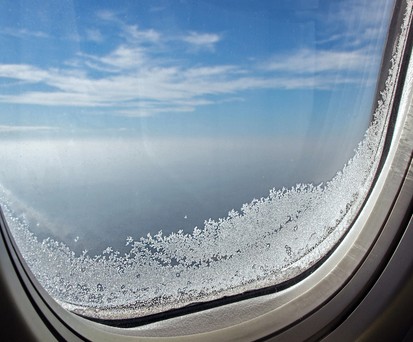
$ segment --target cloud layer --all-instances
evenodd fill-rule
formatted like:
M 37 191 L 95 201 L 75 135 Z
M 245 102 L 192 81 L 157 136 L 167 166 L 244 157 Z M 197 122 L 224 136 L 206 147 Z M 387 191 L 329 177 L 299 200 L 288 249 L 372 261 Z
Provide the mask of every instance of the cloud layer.
M 200 54 L 215 54 L 227 37 L 221 33 L 192 31 L 179 35 L 174 35 L 151 28 L 143 29 L 136 24 L 130 25 L 119 19 L 115 13 L 108 11 L 100 11 L 96 15 L 102 26 L 110 25 L 119 31 L 120 43 L 106 53 L 88 53 L 80 52 L 74 57 L 69 57 L 57 68 L 48 68 L 30 64 L 0 64 L 0 81 L 4 84 L 23 83 L 27 87 L 0 95 L 0 103 L 52 106 L 95 107 L 110 110 L 116 115 L 133 116 L 149 116 L 159 113 L 188 112 L 195 111 L 198 107 L 230 101 L 234 98 L 242 99 L 245 92 L 262 89 L 329 89 L 339 84 L 359 84 L 362 71 L 371 68 L 371 59 L 368 47 L 360 44 L 360 40 L 367 41 L 370 34 L 380 29 L 371 18 L 365 21 L 365 37 L 357 37 L 358 42 L 352 47 L 329 48 L 321 47 L 317 49 L 302 48 L 274 55 L 260 61 L 249 62 L 245 60 L 242 64 L 225 64 L 201 62 L 193 56 Z M 101 29 L 90 27 L 85 30 L 82 40 L 102 44 L 106 38 Z M 44 39 L 48 36 L 40 32 L 31 32 L 21 29 L 15 31 L 7 30 L 2 33 L 21 38 L 31 36 Z M 342 27 L 350 25 L 346 15 L 338 13 L 338 21 L 342 21 Z M 332 31 L 322 44 L 339 39 L 339 35 Z M 178 48 L 187 52 L 177 58 L 174 52 Z

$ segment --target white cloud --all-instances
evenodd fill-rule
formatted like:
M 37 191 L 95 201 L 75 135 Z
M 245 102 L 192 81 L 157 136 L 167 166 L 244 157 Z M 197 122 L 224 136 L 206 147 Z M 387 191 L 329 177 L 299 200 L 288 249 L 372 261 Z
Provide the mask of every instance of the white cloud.
M 108 106 L 108 101 L 101 97 L 96 96 L 93 94 L 84 94 L 76 92 L 60 92 L 56 91 L 54 92 L 27 92 L 23 94 L 15 95 L 0 95 L 0 102 L 23 104 L 50 106 L 59 106 L 82 107 Z
M 158 42 L 161 38 L 161 34 L 155 30 L 153 29 L 144 30 L 140 29 L 137 25 L 123 25 L 123 31 L 127 38 L 137 41 L 141 41 L 146 42 L 144 41 L 153 42 Z
M 382 0 L 368 1 L 350 0 L 339 4 L 339 7 L 334 20 L 339 20 L 343 22 L 347 27 L 350 27 L 356 23 L 364 25 L 366 27 L 377 26 L 377 23 L 379 23 L 383 17 L 387 15 L 390 7 L 393 6 L 394 2 L 393 0 Z
M 183 37 L 170 37 L 153 29 L 142 29 L 136 25 L 126 25 L 111 11 L 101 11 L 97 15 L 101 20 L 108 21 L 119 29 L 123 42 L 105 55 L 78 53 L 77 58 L 65 64 L 59 69 L 50 69 L 21 64 L 0 64 L 0 77 L 7 80 L 3 83 L 22 82 L 42 85 L 44 90 L 34 89 L 24 92 L 0 95 L 0 102 L 5 103 L 32 104 L 48 106 L 93 107 L 109 109 L 118 115 L 135 116 L 145 116 L 169 112 L 190 112 L 201 106 L 243 99 L 245 91 L 261 89 L 328 89 L 338 84 L 358 83 L 357 73 L 371 63 L 369 55 L 361 48 L 350 51 L 315 50 L 303 49 L 280 56 L 274 56 L 258 67 L 255 60 L 249 66 L 210 64 L 206 61 L 195 65 L 188 59 L 171 57 L 170 51 L 174 51 L 177 40 L 182 41 L 196 49 L 213 50 L 218 42 L 222 41 L 222 36 L 214 33 L 191 32 Z M 86 30 L 86 38 L 97 42 L 104 39 L 100 30 Z M 343 71 L 352 71 L 344 75 Z
M 120 70 L 135 68 L 145 63 L 146 59 L 146 54 L 143 48 L 139 47 L 130 47 L 122 45 L 108 55 L 100 58 L 93 58 L 97 61 Z
M 191 78 L 197 78 L 216 77 L 218 76 L 231 74 L 238 73 L 238 74 L 245 73 L 245 71 L 235 66 L 231 65 L 219 65 L 217 66 L 199 67 L 195 67 L 188 69 L 185 73 L 186 77 Z
M 297 74 L 309 74 L 327 72 L 356 71 L 360 71 L 371 63 L 371 57 L 362 50 L 350 51 L 318 50 L 302 49 L 292 54 L 286 55 L 275 56 L 268 61 L 263 67 L 267 70 L 292 73 Z
M 100 43 L 104 41 L 104 38 L 101 32 L 97 29 L 89 29 L 85 31 L 86 36 L 86 40 L 98 43 Z
M 155 43 L 160 41 L 161 37 L 161 33 L 153 29 L 142 29 L 137 25 L 129 25 L 120 19 L 117 14 L 111 11 L 103 10 L 96 13 L 96 15 L 100 20 L 108 22 L 116 25 L 118 30 L 120 30 L 121 34 L 127 41 L 132 42 L 139 43 L 146 42 Z
M 23 29 L 16 29 L 6 28 L 1 30 L 0 29 L 0 34 L 11 36 L 17 38 L 47 38 L 50 36 L 49 35 L 41 31 L 34 31 L 22 28 Z
M 222 38 L 220 35 L 213 33 L 206 33 L 190 32 L 190 33 L 182 38 L 183 41 L 189 44 L 196 49 L 204 49 L 213 50 L 215 46 L 215 44 L 222 40 Z
M 99 65 L 112 68 L 109 74 L 105 73 L 99 78 L 90 77 L 87 73 L 74 70 L 43 69 L 28 65 L 0 65 L 0 77 L 21 81 L 46 85 L 53 89 L 46 91 L 31 91 L 15 94 L 0 96 L 0 102 L 7 103 L 32 104 L 49 106 L 102 107 L 110 108 L 119 115 L 138 116 L 147 116 L 162 112 L 193 111 L 198 107 L 223 102 L 227 98 L 242 98 L 241 92 L 256 89 L 325 89 L 338 83 L 356 83 L 357 79 L 312 74 L 312 72 L 340 71 L 349 66 L 354 69 L 360 68 L 365 61 L 362 54 L 319 52 L 313 57 L 309 51 L 302 51 L 282 59 L 272 59 L 266 66 L 267 70 L 277 70 L 286 73 L 275 76 L 273 72 L 248 70 L 234 65 L 224 65 L 185 67 L 181 65 L 164 66 L 149 58 L 147 50 L 140 48 L 122 45 L 106 56 L 82 56 L 87 60 L 92 60 Z
M 50 74 L 50 72 L 41 69 L 33 66 L 21 64 L 0 64 L 0 78 L 7 78 L 20 80 L 22 81 L 34 83 L 39 82 L 46 81 Z
M 49 126 L 35 126 L 7 125 L 0 125 L 0 133 L 5 133 L 24 132 L 45 131 L 52 131 L 57 130 L 60 128 Z
M 349 0 L 342 2 L 332 3 L 331 11 L 333 15 L 320 18 L 321 22 L 325 23 L 325 36 L 317 42 L 320 44 L 335 42 L 340 42 L 341 45 L 354 48 L 364 46 L 371 38 L 376 39 L 386 33 L 387 29 L 387 17 L 391 12 L 391 7 L 395 1 L 391 0 L 359 1 L 360 0 Z
M 15 78 L 33 82 L 41 82 L 55 89 L 54 91 L 32 91 L 14 95 L 0 95 L 0 102 L 43 105 L 47 106 L 112 107 L 115 113 L 128 115 L 145 116 L 162 112 L 193 111 L 198 107 L 222 102 L 225 96 L 232 98 L 240 98 L 240 92 L 256 89 L 298 89 L 313 88 L 324 89 L 337 83 L 337 78 L 311 75 L 275 77 L 246 75 L 242 73 L 236 73 L 238 69 L 234 66 L 197 67 L 193 68 L 151 66 L 144 64 L 133 70 L 122 70 L 112 76 L 93 79 L 81 73 L 54 70 L 50 71 L 37 69 L 29 66 L 7 65 L 0 66 L 0 76 L 5 75 Z M 338 82 L 345 83 L 356 81 L 348 78 L 342 78 Z M 8 72 L 1 73 L 2 68 Z
M 109 10 L 101 10 L 97 12 L 96 15 L 99 19 L 106 21 L 116 21 L 117 19 L 116 14 L 113 12 Z
M 166 112 L 168 113 L 175 112 L 183 113 L 186 112 L 191 112 L 195 109 L 192 107 L 177 106 L 175 107 L 158 107 L 146 108 L 137 106 L 136 108 L 128 109 L 123 109 L 116 112 L 117 115 L 127 117 L 147 117 L 152 116 L 155 114 Z

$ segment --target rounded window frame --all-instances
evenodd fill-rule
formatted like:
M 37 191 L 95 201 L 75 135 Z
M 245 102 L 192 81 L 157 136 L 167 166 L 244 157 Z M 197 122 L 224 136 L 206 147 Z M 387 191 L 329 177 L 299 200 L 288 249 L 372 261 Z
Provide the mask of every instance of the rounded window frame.
M 19 252 L 2 213 L 0 219 L 1 230 L 0 249 L 0 280 L 5 294 L 16 307 L 16 313 L 27 326 L 28 333 L 38 339 L 49 338 L 72 340 L 114 340 L 125 341 L 155 337 L 166 341 L 251 340 L 271 338 L 279 340 L 291 340 L 318 339 L 326 336 L 332 331 L 343 332 L 340 328 L 356 309 L 368 292 L 376 286 L 402 246 L 402 241 L 413 234 L 413 226 L 407 227 L 412 200 L 413 178 L 413 166 L 412 162 L 413 140 L 410 135 L 413 130 L 413 62 L 408 60 L 411 50 L 413 31 L 410 17 L 409 28 L 394 96 L 393 111 L 397 112 L 392 131 L 388 136 L 387 151 L 373 188 L 362 210 L 344 239 L 321 265 L 301 281 L 277 293 L 251 298 L 147 325 L 128 329 L 106 326 L 75 315 L 63 309 L 41 287 L 28 268 Z M 406 1 L 396 1 L 397 24 L 399 29 Z M 396 41 L 397 32 L 391 32 L 384 59 L 393 51 L 392 42 Z M 235 311 L 243 313 L 224 328 L 220 323 Z M 362 333 L 361 328 L 351 334 Z M 413 265 L 413 256 L 407 255 Z M 381 71 L 389 68 L 385 63 Z

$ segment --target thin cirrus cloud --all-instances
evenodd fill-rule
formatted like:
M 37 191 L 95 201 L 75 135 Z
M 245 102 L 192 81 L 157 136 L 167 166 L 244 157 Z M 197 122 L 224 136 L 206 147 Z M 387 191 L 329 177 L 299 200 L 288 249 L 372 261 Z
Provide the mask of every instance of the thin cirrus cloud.
M 103 34 L 97 29 L 87 29 L 85 32 L 85 37 L 87 41 L 91 41 L 97 43 L 102 43 L 104 40 Z
M 161 37 L 161 34 L 157 31 L 153 29 L 143 30 L 138 27 L 138 25 L 127 25 L 123 24 L 123 31 L 127 38 L 137 41 L 141 41 L 156 42 L 160 41 Z
M 104 57 L 96 57 L 96 64 L 113 69 L 100 78 L 93 78 L 83 71 L 59 69 L 44 69 L 29 65 L 0 65 L 0 77 L 13 79 L 32 84 L 46 85 L 54 90 L 42 91 L 28 91 L 21 93 L 1 95 L 0 102 L 9 103 L 32 104 L 50 106 L 93 107 L 113 107 L 118 115 L 127 112 L 131 117 L 130 102 L 152 101 L 152 106 L 134 112 L 139 116 L 164 112 L 174 112 L 184 108 L 176 101 L 191 100 L 184 110 L 193 111 L 198 107 L 222 101 L 222 96 L 242 96 L 240 92 L 257 89 L 325 89 L 337 83 L 337 78 L 323 75 L 322 71 L 341 71 L 344 67 L 337 63 L 333 63 L 320 67 L 314 67 L 311 63 L 305 67 L 301 64 L 297 55 L 283 61 L 270 63 L 266 66 L 270 71 L 283 70 L 284 75 L 270 75 L 258 71 L 248 70 L 232 65 L 223 65 L 195 67 L 153 65 L 151 60 L 145 55 L 145 50 L 141 51 L 134 48 L 123 47 Z M 320 75 L 295 75 L 298 71 L 309 74 L 308 67 L 312 67 L 314 71 L 320 71 Z M 341 78 L 340 83 L 353 83 L 358 79 Z M 359 62 L 353 62 L 354 66 L 359 66 Z M 161 101 L 162 107 L 155 105 Z M 139 64 L 137 57 L 141 55 Z
M 113 11 L 103 9 L 98 11 L 97 10 L 96 17 L 99 19 L 105 21 L 118 21 L 118 19 L 116 15 Z
M 50 36 L 46 33 L 41 31 L 37 31 L 25 29 L 20 29 L 6 28 L 1 30 L 0 31 L 0 35 L 4 35 L 16 38 L 21 38 L 19 39 L 28 38 L 49 38 Z
M 219 43 L 230 38 L 213 32 L 191 32 L 170 38 L 167 33 L 151 29 L 142 29 L 137 25 L 128 25 L 119 19 L 112 11 L 100 11 L 97 16 L 103 24 L 116 26 L 122 41 L 105 54 L 78 52 L 76 56 L 62 62 L 59 68 L 49 68 L 28 64 L 0 64 L 0 82 L 6 85 L 17 81 L 27 86 L 16 90 L 11 86 L 7 94 L 0 95 L 0 103 L 7 103 L 31 105 L 105 108 L 115 115 L 128 116 L 149 116 L 161 113 L 192 112 L 201 107 L 228 102 L 235 98 L 242 100 L 247 91 L 263 89 L 328 89 L 338 84 L 357 84 L 361 75 L 356 74 L 370 64 L 369 56 L 363 48 L 349 50 L 319 50 L 301 49 L 284 54 L 274 55 L 265 61 L 248 65 L 226 64 L 214 64 L 205 59 L 194 59 L 192 54 L 175 57 L 176 42 L 179 41 L 201 52 L 206 49 L 209 55 L 219 48 Z M 99 42 L 106 41 L 102 31 L 96 28 L 86 30 L 84 39 Z
M 46 131 L 54 131 L 59 129 L 57 127 L 47 126 L 29 126 L 9 125 L 0 125 L 0 133 L 6 133 L 25 132 Z
M 334 72 L 345 71 L 361 71 L 371 60 L 371 56 L 367 55 L 364 50 L 346 51 L 322 50 L 316 50 L 302 49 L 300 50 L 288 55 L 273 56 L 263 67 L 267 70 L 288 72 L 296 74 L 308 74 Z
M 361 1 L 357 0 L 347 0 L 349 1 L 339 2 L 332 5 L 337 7 L 334 16 L 329 16 L 320 20 L 321 23 L 325 25 L 324 36 L 316 42 L 321 45 L 338 42 L 343 46 L 350 48 L 355 48 L 363 46 L 370 38 L 374 38 L 386 35 L 386 20 L 381 20 L 390 13 L 389 8 L 394 4 L 394 0 Z M 381 22 L 381 26 L 377 24 Z
M 96 67 L 105 70 L 115 72 L 119 72 L 125 70 L 135 69 L 143 64 L 148 62 L 147 54 L 145 48 L 138 46 L 134 46 L 120 45 L 113 51 L 106 55 L 102 57 L 98 56 L 84 54 L 83 57 L 90 60 L 95 62 Z
M 103 22 L 111 23 L 115 25 L 120 31 L 120 35 L 130 42 L 146 42 L 155 43 L 161 41 L 161 33 L 153 29 L 142 29 L 137 25 L 131 25 L 127 24 L 118 17 L 114 12 L 107 10 L 101 10 L 96 13 L 96 17 Z
M 0 69 L 0 77 L 12 77 L 30 83 L 40 83 L 56 89 L 52 91 L 29 91 L 19 94 L 0 95 L 0 102 L 43 105 L 47 106 L 106 107 L 118 108 L 117 114 L 125 113 L 125 107 L 130 117 L 130 103 L 136 103 L 150 101 L 152 105 L 142 110 L 136 111 L 137 115 L 164 112 L 176 112 L 178 108 L 182 108 L 182 101 L 186 100 L 185 111 L 193 111 L 200 106 L 209 105 L 222 101 L 222 96 L 233 96 L 243 91 L 255 89 L 283 89 L 324 88 L 334 84 L 337 80 L 333 77 L 317 76 L 307 77 L 303 76 L 295 77 L 268 77 L 242 73 L 234 66 L 217 66 L 208 68 L 156 67 L 143 67 L 132 72 L 120 72 L 112 76 L 93 79 L 82 73 L 72 73 L 62 70 L 43 70 L 29 65 L 2 65 Z M 355 80 L 343 78 L 341 83 L 354 82 Z M 156 106 L 159 102 L 163 106 Z
M 214 50 L 215 46 L 218 42 L 222 40 L 222 39 L 221 35 L 213 33 L 208 33 L 190 32 L 189 34 L 183 37 L 182 38 L 183 41 L 189 44 L 196 49 L 203 49 Z

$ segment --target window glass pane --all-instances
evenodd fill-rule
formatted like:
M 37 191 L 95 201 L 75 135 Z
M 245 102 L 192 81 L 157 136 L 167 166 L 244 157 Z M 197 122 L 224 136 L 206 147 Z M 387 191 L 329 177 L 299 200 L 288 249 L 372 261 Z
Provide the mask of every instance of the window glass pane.
M 141 316 L 283 282 L 303 272 L 322 258 L 347 230 L 361 206 L 374 177 L 383 144 L 390 96 L 376 103 L 376 90 L 383 51 L 394 1 L 209 1 L 160 1 L 93 2 L 71 1 L 33 3 L 24 1 L 0 4 L 0 161 L 0 203 L 18 245 L 30 268 L 47 291 L 66 308 L 95 317 L 118 317 Z M 395 72 L 388 77 L 387 91 L 391 91 Z

